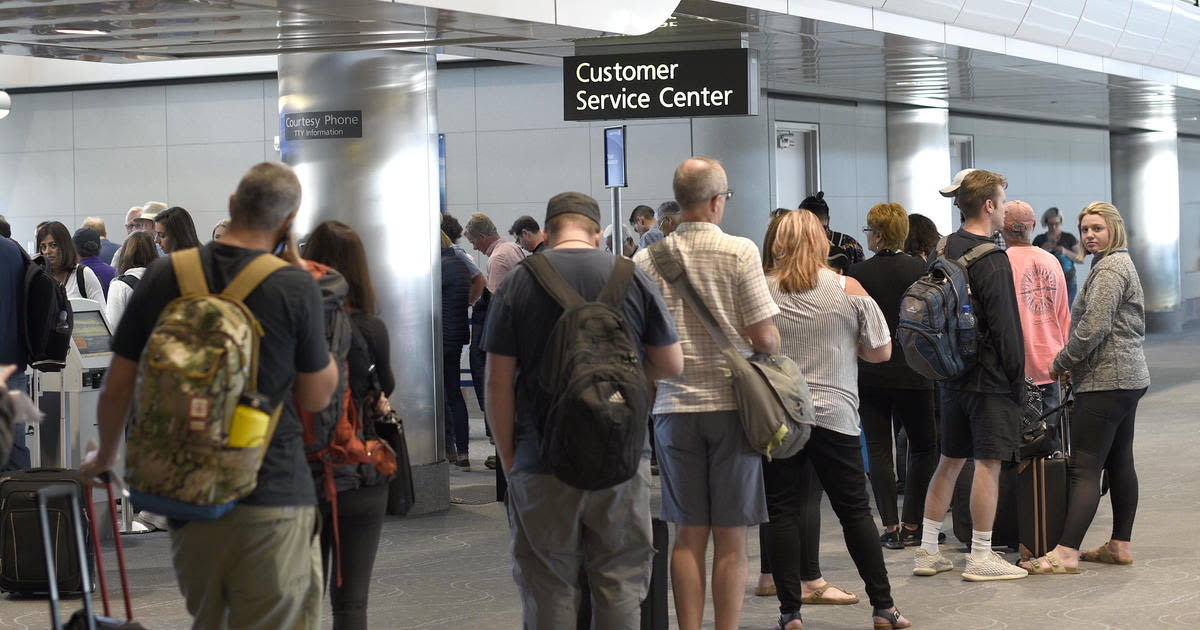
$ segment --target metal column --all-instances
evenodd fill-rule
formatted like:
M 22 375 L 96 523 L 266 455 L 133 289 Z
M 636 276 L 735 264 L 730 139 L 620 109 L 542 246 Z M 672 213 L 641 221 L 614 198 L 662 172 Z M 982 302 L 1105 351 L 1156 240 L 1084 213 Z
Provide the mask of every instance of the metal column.
M 365 245 L 381 316 L 388 326 L 391 342 L 391 364 L 397 381 L 392 403 L 404 419 L 418 499 L 413 512 L 427 512 L 448 508 L 448 469 L 443 457 L 444 394 L 442 387 L 440 304 L 440 237 L 435 80 L 436 63 L 432 54 L 380 51 L 284 54 L 279 56 L 279 106 L 282 120 L 284 114 L 358 110 L 362 112 L 362 138 L 316 138 L 281 142 L 282 160 L 294 168 L 303 185 L 303 198 L 296 226 L 296 234 L 305 234 L 323 220 L 340 220 L 355 229 Z
M 922 214 L 931 219 L 943 235 L 952 231 L 952 203 L 938 193 L 939 189 L 947 185 L 953 175 L 950 164 L 949 111 L 944 107 L 929 107 L 892 103 L 887 104 L 886 114 L 888 172 L 888 200 L 900 204 L 911 214 Z

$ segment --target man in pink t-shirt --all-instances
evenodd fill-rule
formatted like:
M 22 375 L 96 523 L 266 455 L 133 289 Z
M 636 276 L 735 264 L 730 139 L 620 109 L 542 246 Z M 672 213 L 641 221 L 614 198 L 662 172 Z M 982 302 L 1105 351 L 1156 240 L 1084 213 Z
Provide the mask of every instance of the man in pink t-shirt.
M 1012 270 L 1025 345 L 1025 375 L 1033 380 L 1042 391 L 1046 410 L 1058 405 L 1060 394 L 1058 383 L 1050 377 L 1048 367 L 1065 344 L 1070 331 L 1070 312 L 1066 282 L 1061 266 L 1053 255 L 1031 244 L 1031 236 L 1036 224 L 1032 207 L 1024 201 L 1011 201 L 1006 204 L 1002 234 L 1007 246 L 1007 253 Z

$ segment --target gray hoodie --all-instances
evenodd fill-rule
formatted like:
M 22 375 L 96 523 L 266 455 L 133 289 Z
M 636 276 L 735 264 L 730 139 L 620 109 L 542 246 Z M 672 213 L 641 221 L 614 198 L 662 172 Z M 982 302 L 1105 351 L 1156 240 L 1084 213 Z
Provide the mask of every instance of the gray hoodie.
M 1074 389 L 1078 392 L 1142 389 L 1149 386 L 1150 378 L 1142 347 L 1145 335 L 1144 293 L 1136 270 L 1126 248 L 1116 248 L 1095 263 L 1071 310 L 1072 321 L 1069 339 L 1051 365 L 1057 374 L 1070 370 Z

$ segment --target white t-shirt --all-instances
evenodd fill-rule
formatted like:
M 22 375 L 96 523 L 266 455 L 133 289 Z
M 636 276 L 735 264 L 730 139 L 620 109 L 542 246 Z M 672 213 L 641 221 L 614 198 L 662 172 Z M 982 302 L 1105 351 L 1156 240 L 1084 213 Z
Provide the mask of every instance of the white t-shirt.
M 134 290 L 124 282 L 119 280 L 118 275 L 110 284 L 107 306 L 105 312 L 107 321 L 114 334 L 130 297 Z M 126 274 L 141 279 L 146 270 L 145 266 L 127 270 Z
M 102 313 L 106 310 L 106 301 L 101 282 L 93 271 L 86 266 L 82 266 L 85 285 L 82 292 L 77 282 L 77 271 L 73 269 L 68 275 L 64 287 L 68 298 L 75 297 L 86 298 L 96 301 Z

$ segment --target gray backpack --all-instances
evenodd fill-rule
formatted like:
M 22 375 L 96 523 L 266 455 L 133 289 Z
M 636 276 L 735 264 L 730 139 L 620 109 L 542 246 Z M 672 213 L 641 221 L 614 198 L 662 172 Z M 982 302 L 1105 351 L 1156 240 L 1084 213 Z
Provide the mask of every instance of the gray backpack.
M 952 380 L 959 377 L 975 364 L 977 357 L 978 335 L 972 303 L 968 272 L 970 267 L 987 255 L 1001 250 L 992 243 L 982 243 L 955 260 L 944 256 L 945 242 L 944 237 L 937 247 L 938 256 L 931 265 L 927 274 L 909 286 L 902 298 L 897 333 L 907 363 L 915 371 L 925 377 L 937 381 Z

